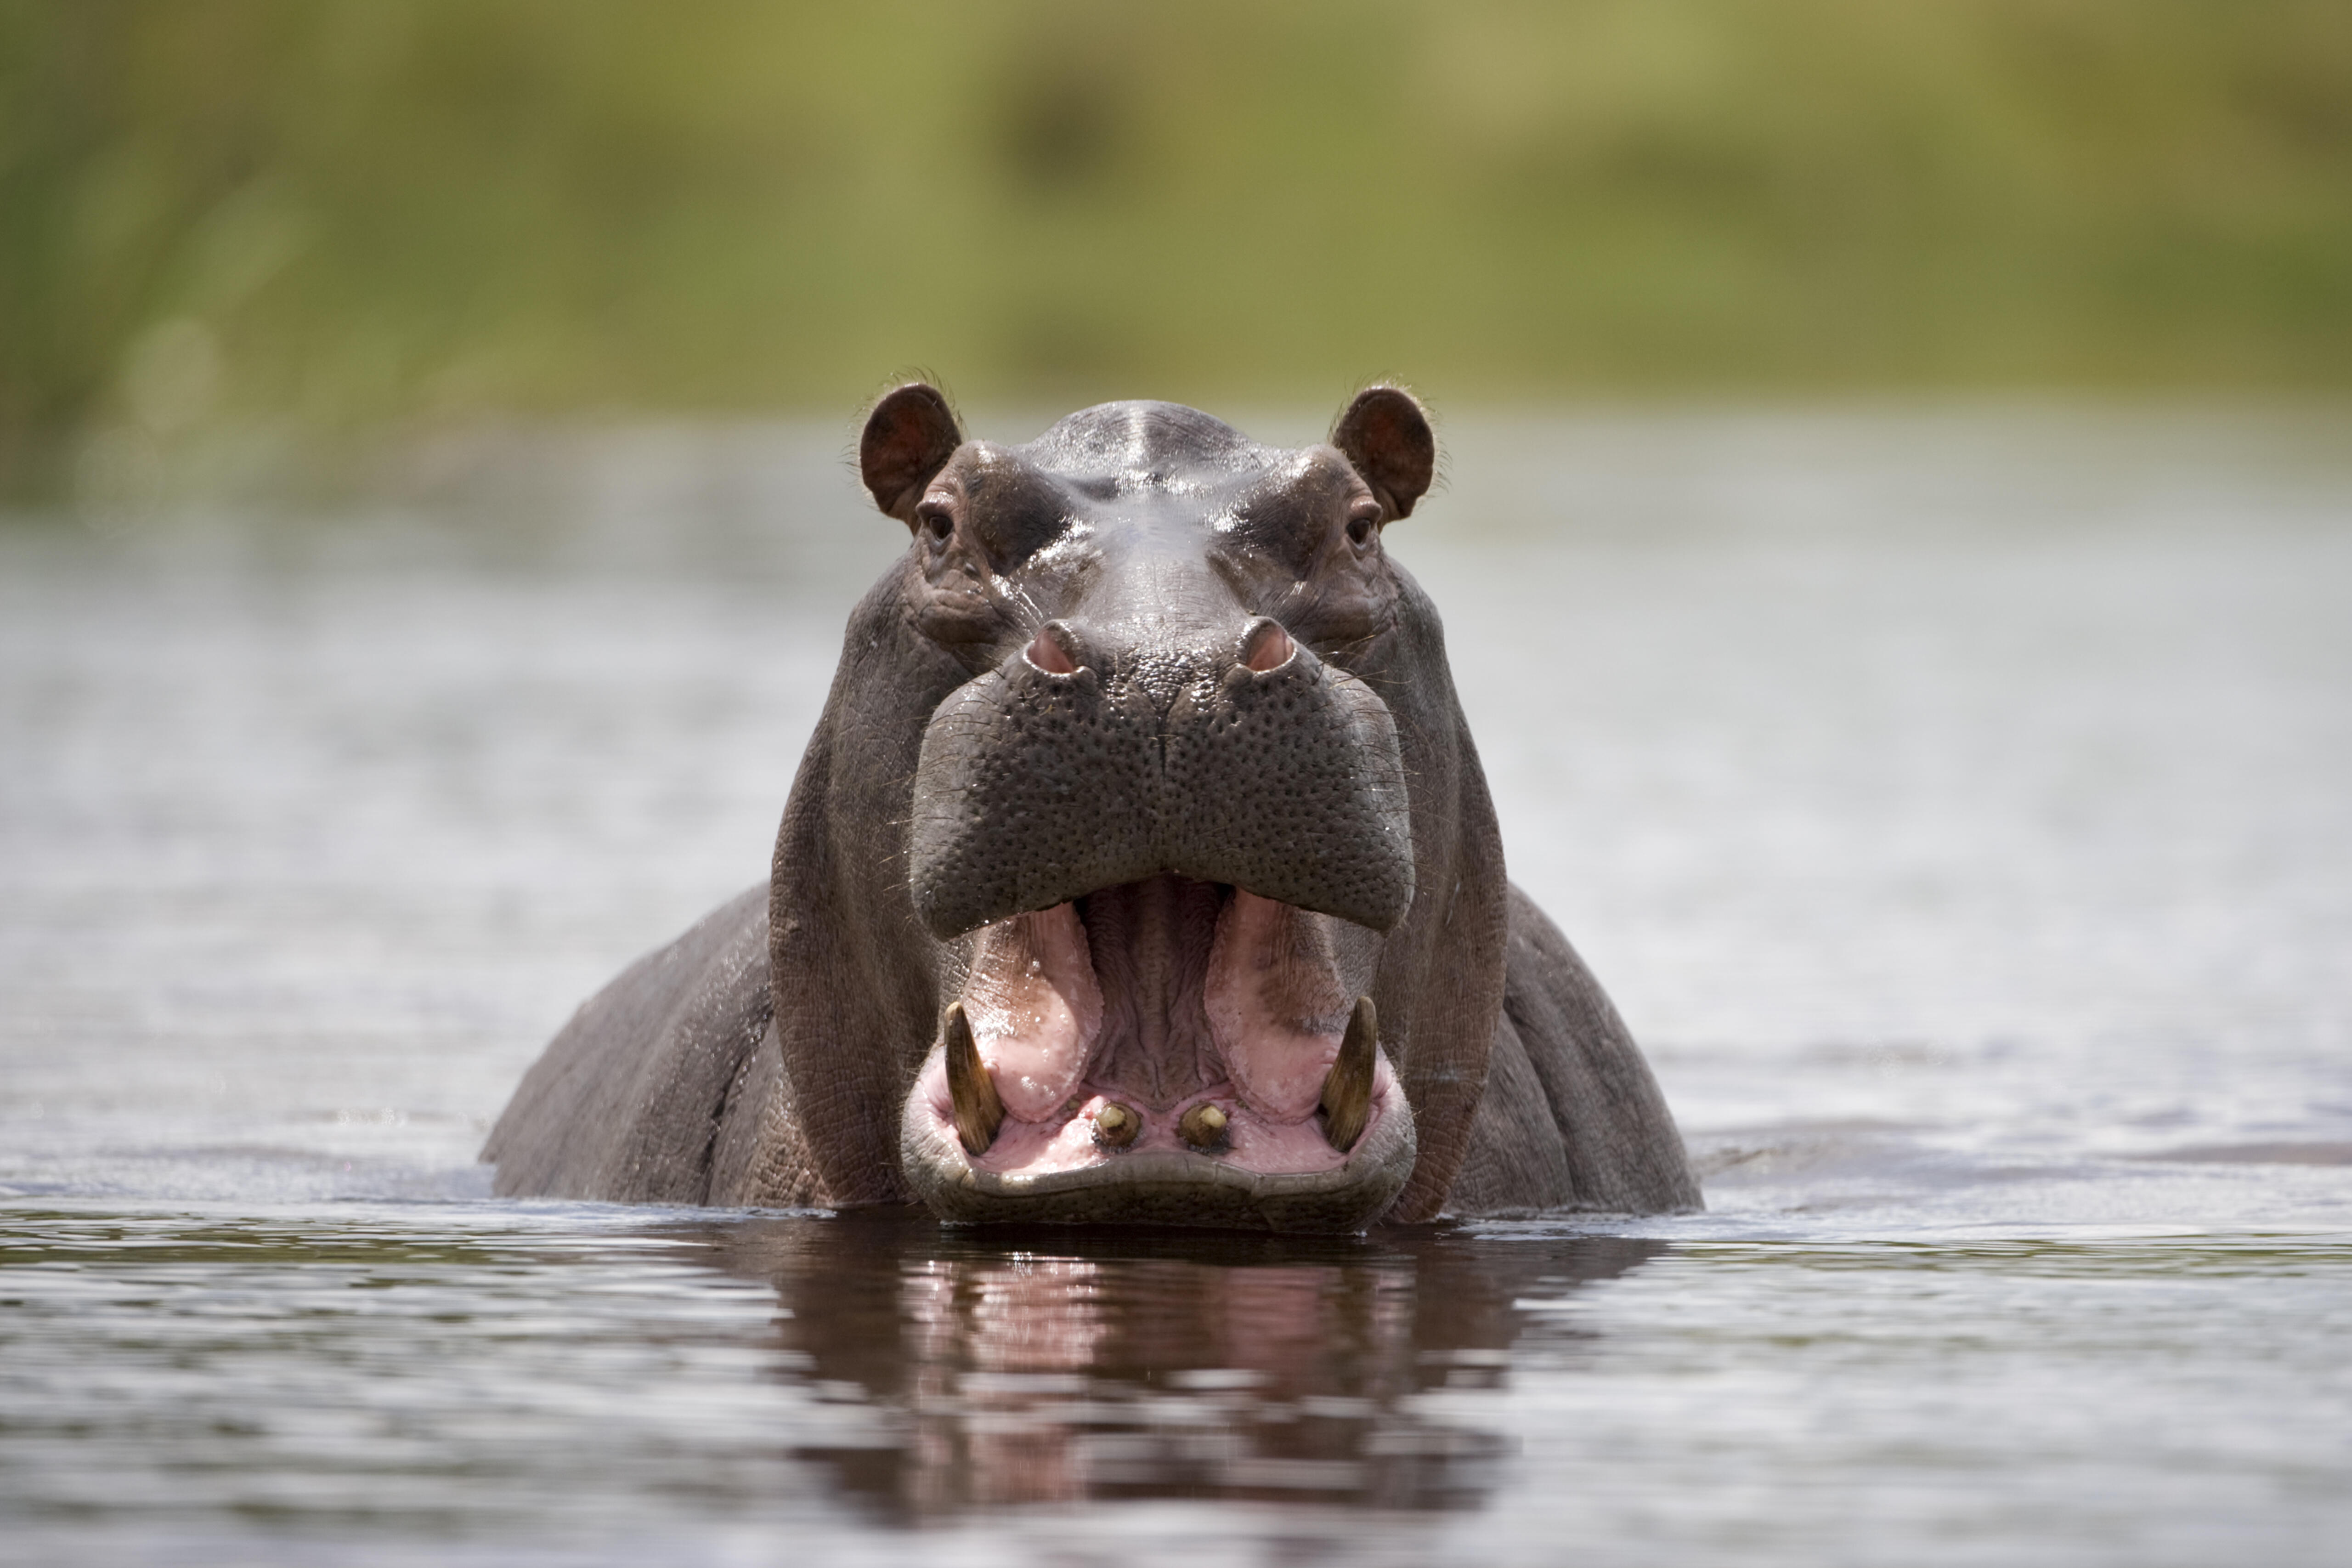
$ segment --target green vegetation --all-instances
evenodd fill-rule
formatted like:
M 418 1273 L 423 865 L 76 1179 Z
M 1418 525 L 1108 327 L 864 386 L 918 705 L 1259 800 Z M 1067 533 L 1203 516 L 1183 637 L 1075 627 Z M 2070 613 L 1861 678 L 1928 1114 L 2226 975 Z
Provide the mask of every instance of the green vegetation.
M 1931 387 L 2344 387 L 2352 382 L 2352 6 L 2340 0 L 1451 0 L 789 4 L 576 0 L 0 0 L 0 447 L 102 422 L 154 428 L 286 414 L 318 426 L 501 411 L 845 407 L 898 367 L 929 365 L 969 398 L 1331 398 L 1365 374 L 1397 372 L 1453 400 L 1595 392 Z

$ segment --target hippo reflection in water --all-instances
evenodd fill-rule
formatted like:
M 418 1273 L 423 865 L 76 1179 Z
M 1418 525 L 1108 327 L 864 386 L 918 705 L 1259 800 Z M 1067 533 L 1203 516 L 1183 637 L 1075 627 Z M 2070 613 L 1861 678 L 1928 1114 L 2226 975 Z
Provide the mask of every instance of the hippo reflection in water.
M 1382 543 L 1432 482 L 1435 445 L 1422 407 L 1400 388 L 1371 387 L 1342 412 L 1328 446 L 1270 449 L 1198 411 L 1154 402 L 1105 405 L 1072 415 L 1022 447 L 964 439 L 942 395 L 919 383 L 883 396 L 861 437 L 862 478 L 880 509 L 911 529 L 911 546 L 852 613 L 834 686 L 787 802 L 769 879 L 628 970 L 583 1006 L 527 1075 L 486 1145 L 501 1194 L 833 1208 L 919 1200 L 943 1217 L 1347 1231 L 1452 1214 L 1689 1209 L 1700 1201 L 1669 1112 L 1627 1031 L 1565 938 L 1507 880 L 1496 821 L 1449 673 L 1436 610 Z
M 1353 1521 L 1375 1537 L 1393 1531 L 1400 1512 L 1482 1506 L 1515 1447 L 1510 1409 L 1472 1391 L 1509 1387 L 1521 1372 L 1590 1352 L 1602 1320 L 1568 1308 L 1587 1286 L 1626 1277 L 1667 1249 L 1664 1242 L 1609 1236 L 1520 1235 L 1506 1240 L 1443 1227 L 1383 1227 L 1374 1239 L 1014 1227 L 942 1232 L 887 1210 L 819 1222 L 790 1216 L 669 1225 L 670 1256 L 774 1287 L 780 1376 L 820 1396 L 817 1418 L 801 1423 L 795 1456 L 829 1470 L 832 1487 L 900 1519 L 952 1516 L 970 1510 L 1150 1498 L 1327 1504 L 1319 1529 Z M 1119 1548 L 1140 1562 L 1167 1556 L 1149 1522 L 1123 1523 Z M 1309 1555 L 1316 1561 L 1355 1561 L 1344 1533 Z

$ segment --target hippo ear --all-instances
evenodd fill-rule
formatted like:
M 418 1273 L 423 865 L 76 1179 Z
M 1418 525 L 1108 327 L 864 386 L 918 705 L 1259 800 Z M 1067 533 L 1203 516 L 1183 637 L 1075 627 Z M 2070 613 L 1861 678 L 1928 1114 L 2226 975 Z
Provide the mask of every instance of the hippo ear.
M 1416 501 L 1429 489 L 1434 475 L 1436 449 L 1433 431 L 1423 407 L 1406 390 L 1391 385 L 1374 385 L 1360 393 L 1337 420 L 1330 438 L 1375 492 L 1391 520 L 1409 516 Z
M 869 413 L 859 444 L 862 479 L 880 510 L 913 526 L 916 508 L 928 483 L 950 459 L 963 439 L 944 394 L 926 383 L 901 384 L 880 398 Z

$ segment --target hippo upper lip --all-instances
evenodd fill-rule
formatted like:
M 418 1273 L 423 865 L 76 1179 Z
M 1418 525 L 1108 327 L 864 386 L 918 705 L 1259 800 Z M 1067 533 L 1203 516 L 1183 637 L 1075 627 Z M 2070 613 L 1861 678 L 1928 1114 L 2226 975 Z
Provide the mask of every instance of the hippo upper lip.
M 1239 629 L 1223 666 L 1125 660 L 1105 676 L 1090 664 L 1069 673 L 1043 670 L 1022 651 L 951 694 L 927 724 L 913 788 L 908 879 L 918 913 L 941 939 L 1165 873 L 1244 888 L 1265 898 L 1386 931 L 1403 919 L 1415 888 L 1410 803 L 1393 718 L 1369 688 L 1298 645 L 1269 670 L 1248 670 Z M 1152 688 L 1174 680 L 1173 696 L 1163 707 Z

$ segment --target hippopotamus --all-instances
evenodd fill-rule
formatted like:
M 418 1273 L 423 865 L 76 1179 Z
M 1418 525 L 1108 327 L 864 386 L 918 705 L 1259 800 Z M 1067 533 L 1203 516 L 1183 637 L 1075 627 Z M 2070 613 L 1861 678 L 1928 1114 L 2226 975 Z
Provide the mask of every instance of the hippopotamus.
M 787 798 L 768 879 L 625 971 L 582 1007 L 528 1072 L 484 1147 L 501 1195 L 819 1209 L 919 1203 L 950 1222 L 1036 1221 L 1341 1233 L 1454 1215 L 1689 1210 L 1701 1198 L 1665 1101 L 1624 1025 L 1568 940 L 1507 877 L 1497 821 L 1449 669 L 1438 612 L 1385 543 L 1433 483 L 1437 448 L 1425 409 L 1404 388 L 1377 384 L 1353 397 L 1321 446 L 1270 447 L 1189 406 L 1123 401 L 1075 412 L 1023 447 L 966 438 L 944 395 L 919 382 L 884 395 L 866 417 L 857 453 L 866 490 L 910 532 L 908 549 L 852 612 L 828 699 Z

